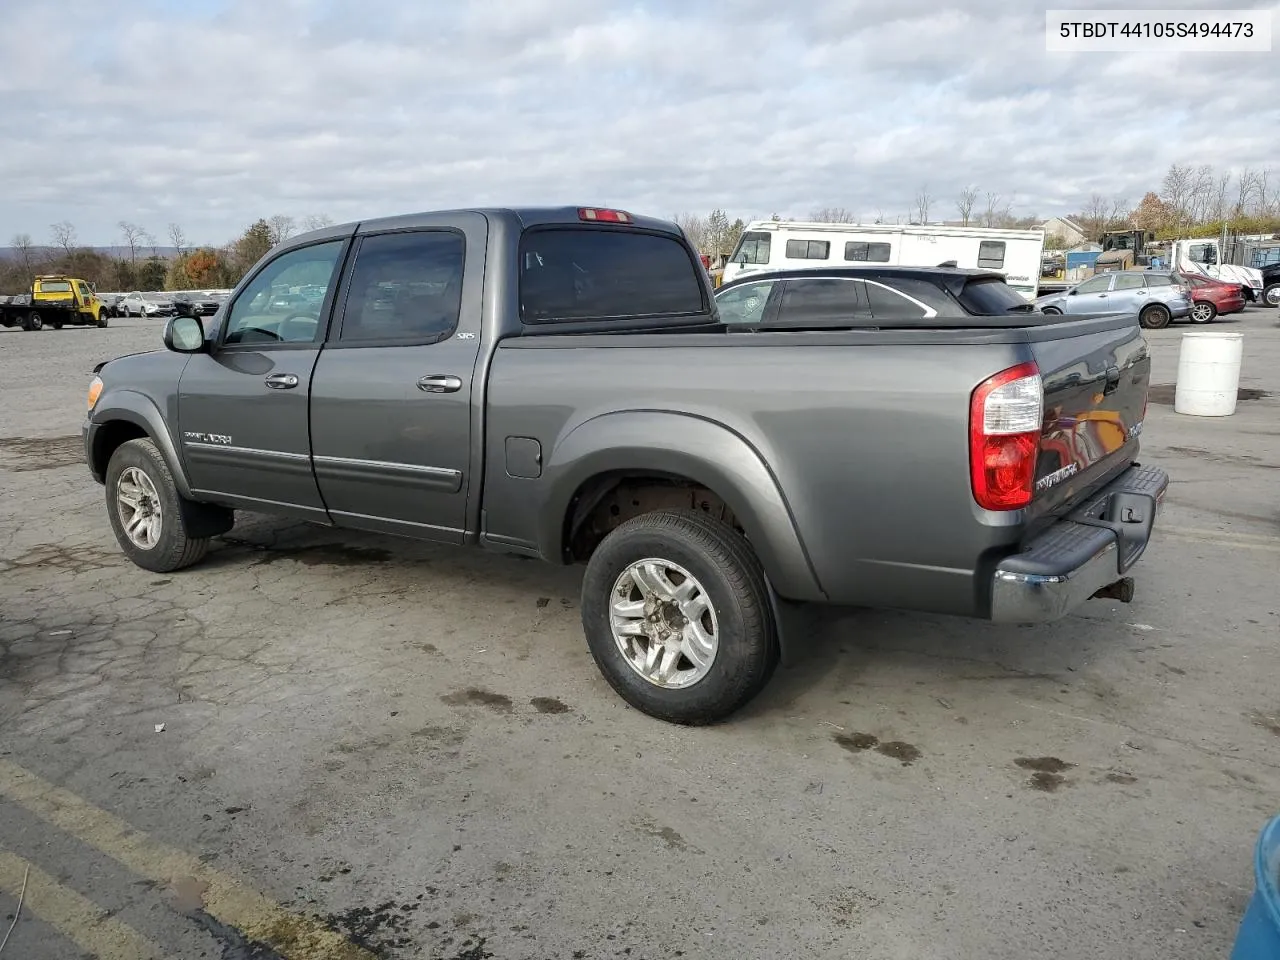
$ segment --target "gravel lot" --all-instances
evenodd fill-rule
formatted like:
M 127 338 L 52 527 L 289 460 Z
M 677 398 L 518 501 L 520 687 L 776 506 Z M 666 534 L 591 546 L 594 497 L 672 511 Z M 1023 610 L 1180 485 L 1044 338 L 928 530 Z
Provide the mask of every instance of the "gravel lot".
M 34 334 L 0 329 L 0 938 L 25 875 L 29 891 L 5 958 L 225 957 L 660 958 L 1198 958 L 1226 956 L 1252 885 L 1252 846 L 1280 791 L 1280 499 L 1280 316 L 1253 308 L 1228 323 L 1246 333 L 1243 385 L 1254 393 L 1229 420 L 1192 420 L 1172 413 L 1172 388 L 1153 391 L 1143 455 L 1175 478 L 1157 538 L 1139 568 L 1135 603 L 1096 602 L 1051 628 L 1007 628 L 896 612 L 850 611 L 828 615 L 808 654 L 734 722 L 710 729 L 671 728 L 624 707 L 594 670 L 580 633 L 577 570 L 243 515 L 203 565 L 169 578 L 127 564 L 109 532 L 101 491 L 83 468 L 79 432 L 90 369 L 100 359 L 159 346 L 156 320 Z M 1156 384 L 1173 384 L 1181 326 L 1152 333 Z M 321 929 L 339 930 L 361 950 L 324 940 Z M 280 954 L 253 946 L 269 932 Z

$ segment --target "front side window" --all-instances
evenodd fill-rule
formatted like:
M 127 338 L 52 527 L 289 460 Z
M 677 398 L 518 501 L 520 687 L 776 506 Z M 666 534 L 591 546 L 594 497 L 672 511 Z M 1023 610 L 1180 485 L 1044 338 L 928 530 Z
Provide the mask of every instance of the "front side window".
M 527 230 L 520 240 L 520 291 L 522 318 L 526 323 L 688 316 L 705 311 L 704 286 L 705 271 L 678 239 L 665 235 L 584 227 Z
M 827 260 L 830 252 L 830 242 L 818 240 L 790 239 L 786 241 L 785 253 L 786 259 L 815 260 Z
M 1004 265 L 1006 245 L 1004 241 L 980 241 L 977 266 L 983 269 L 1001 269 Z
M 771 252 L 771 233 L 756 231 L 744 233 L 735 252 L 731 258 L 731 262 L 746 264 L 769 264 Z
M 886 263 L 890 262 L 891 248 L 890 243 L 850 241 L 845 243 L 844 252 L 845 261 Z
M 339 335 L 339 342 L 406 341 L 429 344 L 452 336 L 460 316 L 465 248 L 464 235 L 454 231 L 427 231 L 369 236 L 361 242 L 351 279 Z
M 1117 291 L 1122 291 L 1138 289 L 1142 289 L 1145 285 L 1143 276 L 1139 274 L 1122 273 L 1117 275 L 1114 289 Z
M 1188 254 L 1189 259 L 1194 262 L 1207 265 L 1216 265 L 1217 261 L 1217 253 L 1215 245 L 1211 244 L 1204 243 L 1200 244 L 1194 244 L 1189 247 Z
M 1076 289 L 1077 294 L 1094 294 L 1106 292 L 1110 289 L 1110 275 L 1103 274 L 1089 279 L 1080 284 Z
M 758 323 L 762 320 L 764 310 L 776 281 L 766 280 L 730 288 L 717 297 L 716 301 L 721 322 L 726 323 Z
M 779 309 L 779 321 L 786 324 L 825 323 L 836 321 L 867 320 L 866 296 L 863 282 L 859 280 L 836 278 L 790 279 L 784 289 Z
M 92 294 L 85 283 L 78 283 L 78 291 L 81 298 L 88 301 L 92 296 Z
M 237 297 L 230 310 L 223 343 L 227 345 L 244 344 L 266 345 L 284 342 L 313 342 L 318 336 L 321 304 L 334 278 L 335 270 L 344 242 L 337 240 L 291 250 L 274 259 L 263 268 Z

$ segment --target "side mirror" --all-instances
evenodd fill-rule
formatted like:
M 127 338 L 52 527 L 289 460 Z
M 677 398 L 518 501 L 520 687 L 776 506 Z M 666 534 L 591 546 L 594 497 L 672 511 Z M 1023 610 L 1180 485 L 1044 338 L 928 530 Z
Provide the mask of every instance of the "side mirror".
M 1078 289 L 1077 288 L 1073 288 L 1068 291 L 1068 295 L 1073 295 L 1071 296 L 1077 295 L 1078 291 Z
M 166 321 L 163 331 L 163 343 L 168 350 L 181 353 L 197 353 L 206 351 L 205 335 L 202 323 L 198 318 L 191 316 L 174 316 Z

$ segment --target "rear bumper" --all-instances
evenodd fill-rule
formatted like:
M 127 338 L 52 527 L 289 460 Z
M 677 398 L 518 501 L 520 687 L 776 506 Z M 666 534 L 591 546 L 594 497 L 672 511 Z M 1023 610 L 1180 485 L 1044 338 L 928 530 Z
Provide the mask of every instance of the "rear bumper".
M 1145 551 L 1170 478 L 1159 468 L 1133 466 L 1071 514 L 1028 542 L 1022 551 L 1000 561 L 993 575 L 991 619 L 998 622 L 1021 623 L 1049 622 L 1067 615 L 1102 589 L 1120 580 Z

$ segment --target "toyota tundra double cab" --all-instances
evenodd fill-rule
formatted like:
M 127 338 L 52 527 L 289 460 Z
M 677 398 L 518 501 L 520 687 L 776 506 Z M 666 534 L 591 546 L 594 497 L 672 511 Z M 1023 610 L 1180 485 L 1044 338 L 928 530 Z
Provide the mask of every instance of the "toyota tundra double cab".
M 350 223 L 288 239 L 251 270 L 211 322 L 187 315 L 166 321 L 162 350 L 101 363 L 90 387 L 84 438 L 89 470 L 105 487 L 107 515 L 122 550 L 144 569 L 167 573 L 196 563 L 241 510 L 583 565 L 581 612 L 587 644 L 603 675 L 629 704 L 669 722 L 704 723 L 725 718 L 753 697 L 803 636 L 806 604 L 886 606 L 1005 622 L 1034 623 L 1063 617 L 1096 595 L 1129 599 L 1133 566 L 1148 544 L 1168 477 L 1136 462 L 1151 370 L 1147 345 L 1134 315 L 1046 317 L 1008 290 L 997 273 L 949 269 L 775 277 L 764 309 L 722 320 L 700 257 L 677 225 L 608 208 L 451 210 Z

